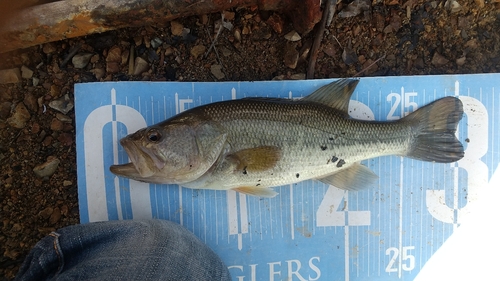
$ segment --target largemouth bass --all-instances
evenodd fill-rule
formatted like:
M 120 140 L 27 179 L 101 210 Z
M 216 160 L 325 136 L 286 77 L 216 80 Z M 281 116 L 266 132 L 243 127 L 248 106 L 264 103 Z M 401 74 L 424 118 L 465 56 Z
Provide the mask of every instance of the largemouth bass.
M 457 161 L 465 155 L 463 147 L 454 134 L 463 114 L 462 102 L 454 97 L 446 97 L 435 101 L 396 121 L 385 122 L 357 120 L 348 116 L 348 106 L 350 98 L 358 82 L 354 79 L 342 79 L 322 87 L 300 100 L 292 100 L 268 98 L 249 98 L 213 103 L 188 110 L 160 123 L 140 130 L 120 140 L 132 163 L 111 166 L 110 170 L 117 175 L 144 182 L 177 184 L 190 188 L 200 189 L 231 190 L 263 197 L 274 197 L 277 193 L 270 188 L 311 179 L 315 179 L 348 190 L 359 190 L 370 186 L 377 180 L 377 176 L 359 161 L 386 155 L 400 155 L 424 161 L 447 163 Z

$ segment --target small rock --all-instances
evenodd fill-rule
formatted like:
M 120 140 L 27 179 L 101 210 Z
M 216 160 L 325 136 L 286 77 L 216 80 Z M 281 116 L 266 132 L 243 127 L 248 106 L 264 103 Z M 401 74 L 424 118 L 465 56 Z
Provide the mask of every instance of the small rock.
M 333 44 L 328 44 L 323 47 L 323 52 L 329 56 L 332 57 L 334 57 L 336 53 L 336 48 L 334 48 Z
M 459 66 L 461 66 L 465 64 L 466 58 L 464 55 L 463 57 L 456 59 L 456 64 Z
M 40 165 L 37 165 L 33 170 L 33 171 L 37 176 L 41 178 L 45 177 L 49 177 L 54 174 L 60 162 L 60 160 L 55 157 L 51 156 L 49 156 L 46 162 Z
M 23 65 L 21 68 L 21 74 L 22 78 L 27 79 L 32 78 L 33 74 L 33 71 L 27 67 Z
M 59 208 L 55 207 L 57 208 L 54 208 L 52 213 L 49 219 L 49 223 L 51 224 L 55 224 L 56 223 L 60 220 L 61 216 L 61 212 Z
M 173 54 L 174 52 L 174 51 L 173 47 L 169 46 L 165 49 L 165 51 L 164 55 L 167 56 L 169 56 Z
M 61 131 L 63 127 L 63 125 L 62 121 L 58 120 L 57 118 L 53 118 L 51 122 L 50 129 L 54 131 Z
M 147 61 L 140 57 L 136 57 L 138 58 L 135 58 L 134 66 L 134 70 L 133 75 L 139 75 L 145 72 L 149 69 L 149 65 Z
M 206 14 L 204 14 L 200 16 L 200 20 L 202 25 L 206 25 L 208 22 L 208 15 Z
M 72 59 L 72 63 L 74 67 L 78 69 L 82 69 L 86 67 L 88 64 L 93 55 L 94 54 L 86 53 L 79 53 L 81 54 L 76 54 Z
M 97 80 L 99 80 L 103 78 L 105 74 L 105 70 L 101 68 L 95 68 L 97 69 L 93 69 L 89 71 L 94 74 Z
M 450 61 L 443 56 L 437 52 L 435 52 L 431 61 L 432 64 L 436 66 L 441 66 L 446 64 Z
M 34 85 L 35 87 L 39 85 L 40 79 L 36 77 L 33 77 L 32 79 L 33 83 L 33 87 Z
M 64 122 L 68 123 L 72 122 L 72 119 L 66 115 L 60 113 L 56 113 L 56 118 L 61 121 Z
M 54 44 L 52 43 L 46 43 L 48 44 L 44 44 L 43 48 L 43 52 L 46 54 L 50 54 L 56 51 L 56 48 Z
M 445 8 L 449 9 L 450 10 L 452 14 L 460 12 L 462 9 L 461 5 L 455 0 L 447 0 L 445 3 Z
M 68 95 L 66 93 L 66 95 L 56 100 L 54 100 L 49 103 L 49 107 L 50 107 L 58 111 L 64 113 L 62 114 L 67 114 L 72 108 L 73 110 L 73 103 L 70 99 Z
M 38 216 L 40 216 L 44 219 L 48 219 L 52 214 L 54 209 L 52 207 L 48 207 L 44 209 L 38 213 Z
M 290 79 L 293 80 L 305 80 L 306 78 L 306 74 L 304 73 L 296 73 L 298 74 L 294 74 L 290 76 Z
M 234 31 L 234 36 L 236 41 L 241 42 L 241 32 L 237 27 Z
M 108 51 L 108 55 L 106 58 L 106 71 L 109 73 L 115 73 L 119 72 L 120 68 L 120 65 L 122 61 L 121 54 L 121 50 L 118 46 L 114 46 Z
M 197 45 L 192 48 L 190 53 L 195 59 L 199 57 L 201 55 L 205 53 L 206 49 L 207 48 L 203 45 Z
M 284 38 L 289 41 L 293 42 L 301 40 L 301 36 L 294 30 L 290 32 L 285 35 Z
M 12 127 L 20 129 L 25 127 L 26 126 L 26 122 L 31 118 L 30 114 L 23 103 L 21 102 L 19 103 L 18 103 L 15 109 L 14 113 L 11 117 L 7 119 L 7 123 Z
M 479 9 L 480 8 L 484 8 L 485 4 L 485 1 L 483 0 L 475 0 L 475 2 Z
M 10 102 L 2 102 L 4 103 L 0 103 L 0 119 L 6 119 L 10 114 L 12 103 Z
M 31 112 L 37 112 L 38 110 L 38 105 L 37 98 L 31 93 L 27 93 L 29 94 L 26 94 L 24 99 L 23 102 Z
M 64 187 L 71 186 L 73 184 L 72 181 L 66 180 L 63 181 L 63 185 Z
M 242 30 L 241 34 L 246 35 L 250 34 L 250 28 L 249 30 L 248 26 L 245 25 Z
M 231 55 L 232 54 L 231 50 L 227 49 L 229 48 L 221 47 L 221 52 L 224 57 L 227 57 Z
M 284 64 L 288 67 L 292 69 L 295 69 L 297 66 L 299 56 L 299 52 L 296 49 L 296 45 L 292 43 L 287 43 L 289 44 L 286 44 L 284 52 Z
M 0 70 L 0 84 L 16 83 L 20 82 L 22 76 L 21 75 L 19 68 L 11 68 L 13 69 L 8 69 Z
M 16 223 L 12 226 L 11 231 L 14 232 L 20 232 L 22 230 L 22 226 L 20 224 Z
M 177 36 L 182 36 L 184 28 L 184 26 L 180 23 L 176 21 L 172 21 L 171 24 L 171 29 L 172 35 Z
M 281 34 L 283 31 L 284 22 L 282 18 L 277 13 L 273 13 L 266 21 L 267 24 L 271 26 L 274 31 L 279 34 Z
M 156 37 L 151 40 L 151 46 L 153 49 L 157 49 L 159 47 L 163 44 L 163 42 L 160 38 Z
M 129 58 L 129 54 L 130 54 L 128 49 L 126 49 L 122 52 L 121 57 L 121 65 L 124 66 L 127 64 Z
M 235 17 L 235 13 L 233 12 L 228 11 L 224 11 L 222 12 L 224 19 L 232 21 L 230 20 L 234 20 Z
M 61 95 L 61 91 L 59 87 L 57 85 L 53 84 L 50 87 L 50 95 L 55 98 L 57 98 Z
M 219 80 L 223 79 L 225 76 L 223 72 L 222 71 L 222 66 L 217 64 L 213 64 L 215 65 L 211 65 L 211 73 Z
M 134 37 L 134 42 L 136 46 L 138 46 L 142 44 L 143 38 L 142 36 L 138 36 Z

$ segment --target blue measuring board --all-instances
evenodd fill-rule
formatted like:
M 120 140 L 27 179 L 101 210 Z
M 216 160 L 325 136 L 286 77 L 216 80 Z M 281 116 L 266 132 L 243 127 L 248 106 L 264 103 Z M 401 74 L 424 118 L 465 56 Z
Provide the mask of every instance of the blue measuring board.
M 471 204 L 496 171 L 500 161 L 500 74 L 495 74 L 361 78 L 350 102 L 350 114 L 353 118 L 384 121 L 395 120 L 441 97 L 456 96 L 464 103 L 464 115 L 456 134 L 465 147 L 465 157 L 456 163 L 446 164 L 431 163 L 394 156 L 374 158 L 363 162 L 380 177 L 373 188 L 357 192 L 347 191 L 312 180 L 274 188 L 280 194 L 271 200 L 249 196 L 232 191 L 194 190 L 174 185 L 146 184 L 118 177 L 109 172 L 109 165 L 130 162 L 118 140 L 143 127 L 154 124 L 190 108 L 217 101 L 257 96 L 266 97 L 299 98 L 334 80 L 238 82 L 115 82 L 75 84 L 79 204 L 81 223 L 111 220 L 155 218 L 179 222 L 213 249 L 228 266 L 234 280 L 413 280 L 426 262 L 457 228 L 470 211 Z

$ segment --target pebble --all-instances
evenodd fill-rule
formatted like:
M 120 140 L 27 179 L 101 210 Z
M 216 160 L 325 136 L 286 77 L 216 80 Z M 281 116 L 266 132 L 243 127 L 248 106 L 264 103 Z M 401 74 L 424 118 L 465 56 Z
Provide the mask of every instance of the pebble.
M 14 113 L 11 117 L 7 119 L 7 123 L 12 127 L 20 129 L 25 127 L 27 122 L 31 117 L 30 114 L 26 108 L 24 104 L 24 103 L 21 102 L 17 104 L 15 108 Z
M 22 76 L 20 71 L 19 68 L 10 68 L 12 69 L 8 69 L 0 70 L 0 84 L 16 83 L 20 82 Z
M 235 16 L 235 13 L 230 11 L 224 11 L 222 12 L 224 19 L 229 20 L 234 20 Z
M 291 31 L 285 35 L 284 36 L 285 39 L 289 41 L 293 42 L 301 40 L 301 36 L 294 30 Z
M 281 34 L 283 31 L 284 22 L 282 18 L 277 13 L 273 13 L 266 21 L 267 24 L 271 26 L 274 31 L 279 34 Z
M 299 56 L 299 52 L 296 49 L 296 45 L 294 44 L 289 44 L 286 44 L 284 52 L 284 64 L 288 67 L 292 69 L 295 69 L 297 66 Z
M 38 213 L 38 216 L 40 216 L 44 219 L 48 219 L 52 214 L 54 209 L 52 207 L 48 207 L 44 209 Z
M 0 103 L 0 119 L 6 119 L 10 114 L 12 103 L 7 101 L 5 102 Z
M 55 98 L 57 98 L 61 95 L 61 91 L 59 87 L 60 86 L 58 86 L 54 84 L 53 83 L 50 87 L 50 95 Z
M 129 54 L 130 54 L 128 49 L 125 49 L 121 54 L 121 65 L 123 66 L 127 64 L 129 58 Z
M 24 99 L 23 102 L 28 109 L 32 112 L 34 112 L 38 111 L 38 103 L 37 98 L 31 93 L 27 93 L 29 94 L 26 94 Z
M 60 113 L 56 113 L 56 118 L 61 121 L 64 122 L 68 123 L 72 122 L 72 119 L 66 115 Z
M 52 214 L 50 215 L 49 222 L 50 224 L 54 224 L 58 222 L 60 220 L 61 216 L 61 212 L 59 208 L 57 206 L 55 209 L 54 207 Z
M 72 102 L 67 94 L 66 95 L 56 100 L 54 100 L 49 103 L 49 107 L 50 107 L 64 114 L 67 114 L 74 106 L 73 102 Z
M 120 68 L 120 65 L 122 61 L 121 54 L 121 49 L 117 46 L 113 46 L 108 52 L 108 54 L 106 58 L 106 71 L 109 73 L 115 73 L 119 72 Z
M 193 47 L 190 52 L 192 56 L 196 59 L 197 58 L 201 55 L 205 53 L 206 49 L 207 48 L 203 45 L 197 45 Z
M 461 66 L 465 64 L 466 58 L 464 55 L 463 57 L 456 59 L 456 64 L 459 66 Z
M 51 130 L 56 131 L 61 131 L 63 128 L 63 122 L 56 118 L 53 118 L 51 121 L 50 128 Z
M 90 61 L 90 60 L 93 56 L 93 54 L 89 53 L 78 53 L 80 54 L 76 54 L 72 59 L 72 63 L 74 67 L 78 69 L 82 69 L 86 67 Z
M 305 80 L 306 78 L 306 74 L 304 73 L 296 73 L 298 74 L 294 74 L 290 76 L 290 79 L 293 80 Z
M 163 42 L 160 38 L 156 37 L 151 40 L 151 46 L 153 49 L 157 49 L 159 47 L 163 44 Z
M 223 79 L 225 76 L 223 72 L 222 71 L 222 66 L 217 64 L 213 64 L 215 65 L 211 65 L 210 70 L 211 68 L 211 73 L 219 80 Z
M 71 186 L 73 184 L 72 181 L 66 180 L 63 181 L 63 185 L 64 187 Z
M 446 64 L 450 61 L 443 56 L 437 52 L 435 52 L 431 61 L 432 64 L 436 66 L 441 66 Z
M 40 79 L 36 77 L 34 77 L 32 78 L 33 86 L 35 86 L 35 87 L 39 85 Z
M 445 3 L 445 7 L 449 9 L 450 10 L 452 14 L 460 12 L 462 9 L 461 5 L 455 0 L 447 0 Z
M 54 174 L 60 162 L 61 161 L 57 158 L 53 156 L 49 156 L 46 162 L 42 164 L 36 166 L 33 170 L 33 171 L 37 176 L 41 178 L 45 177 L 49 177 Z
M 171 29 L 172 35 L 177 36 L 182 36 L 184 27 L 182 24 L 176 21 L 172 21 L 171 24 Z
M 90 70 L 91 74 L 92 72 L 98 81 L 99 80 L 103 78 L 105 74 L 105 70 L 101 68 L 97 68 Z
M 237 27 L 234 31 L 234 36 L 236 41 L 241 42 L 241 32 Z
M 43 52 L 46 54 L 50 54 L 56 51 L 56 47 L 55 47 L 54 43 L 46 43 L 48 44 L 44 44 L 43 48 Z
M 135 58 L 133 75 L 139 75 L 145 72 L 149 69 L 149 65 L 147 61 L 140 57 L 136 57 L 138 58 Z
M 33 74 L 33 71 L 29 68 L 24 65 L 21 68 L 21 74 L 22 78 L 27 79 L 28 79 L 32 78 Z

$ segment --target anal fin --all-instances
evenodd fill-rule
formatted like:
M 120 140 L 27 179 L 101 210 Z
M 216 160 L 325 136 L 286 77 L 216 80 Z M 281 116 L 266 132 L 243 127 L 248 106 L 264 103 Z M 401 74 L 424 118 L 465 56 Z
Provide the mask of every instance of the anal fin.
M 359 163 L 356 163 L 351 166 L 332 175 L 322 178 L 317 179 L 326 184 L 332 185 L 339 188 L 354 191 L 358 191 L 370 187 L 379 177 L 375 174 L 368 167 L 364 166 Z
M 272 188 L 264 187 L 238 187 L 238 188 L 231 189 L 233 190 L 244 194 L 255 196 L 269 198 L 275 197 L 278 193 L 271 189 Z

